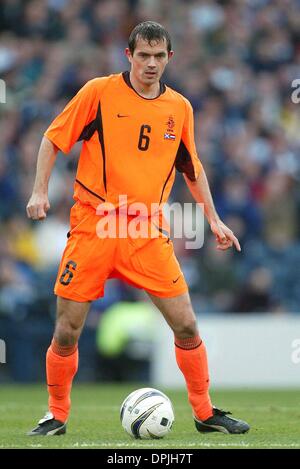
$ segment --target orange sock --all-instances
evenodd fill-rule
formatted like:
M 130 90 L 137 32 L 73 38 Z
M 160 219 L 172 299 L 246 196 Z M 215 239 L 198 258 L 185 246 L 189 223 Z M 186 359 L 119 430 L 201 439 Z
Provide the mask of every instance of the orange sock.
M 192 407 L 195 417 L 201 420 L 205 420 L 213 415 L 212 406 L 208 390 L 209 390 L 209 380 L 208 365 L 205 345 L 204 344 L 198 335 L 194 337 L 185 339 L 175 338 L 175 351 L 177 363 L 184 376 L 187 387 L 189 401 Z
M 66 422 L 69 414 L 71 403 L 70 394 L 71 392 L 72 382 L 78 368 L 78 344 L 70 346 L 59 346 L 54 338 L 46 354 L 46 369 L 49 398 L 48 402 L 50 411 L 57 420 L 64 422 Z

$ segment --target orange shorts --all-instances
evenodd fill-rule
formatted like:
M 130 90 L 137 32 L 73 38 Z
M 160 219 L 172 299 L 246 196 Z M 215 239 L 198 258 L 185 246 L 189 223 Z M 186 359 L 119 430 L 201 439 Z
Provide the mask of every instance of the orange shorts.
M 96 210 L 92 207 L 77 201 L 71 209 L 70 230 L 68 241 L 62 257 L 54 290 L 56 295 L 80 302 L 91 301 L 103 296 L 104 292 L 105 281 L 110 278 L 119 278 L 138 288 L 143 289 L 156 296 L 163 297 L 173 297 L 187 292 L 188 288 L 178 262 L 174 253 L 172 242 L 167 235 L 160 232 L 158 237 L 133 237 L 129 235 L 125 237 L 105 238 L 98 237 L 96 229 L 102 216 L 96 214 Z M 149 218 L 147 222 L 149 225 L 153 223 Z M 123 215 L 117 215 L 117 219 Z

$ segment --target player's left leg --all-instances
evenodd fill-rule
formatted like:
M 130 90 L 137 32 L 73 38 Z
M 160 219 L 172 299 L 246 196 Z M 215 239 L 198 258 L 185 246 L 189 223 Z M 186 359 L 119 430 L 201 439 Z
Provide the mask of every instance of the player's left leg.
M 151 299 L 160 311 L 171 328 L 174 334 L 176 361 L 185 378 L 187 386 L 189 399 L 195 416 L 200 419 L 205 420 L 213 415 L 212 405 L 209 395 L 209 377 L 206 350 L 205 346 L 199 335 L 195 316 L 188 293 L 169 298 L 161 298 L 148 293 Z
M 194 413 L 196 428 L 200 431 L 221 431 L 225 433 L 243 433 L 249 429 L 248 424 L 227 417 L 225 413 L 214 408 L 211 403 L 209 395 L 209 379 L 207 359 L 205 346 L 199 335 L 194 312 L 191 303 L 186 282 L 175 255 L 172 241 L 165 235 L 149 238 L 130 237 L 129 239 L 120 239 L 115 263 L 118 274 L 138 287 L 144 289 L 161 312 L 175 334 L 175 350 L 177 362 L 186 380 L 188 395 Z
M 184 376 L 187 387 L 189 400 L 192 407 L 197 431 L 204 432 L 219 431 L 225 433 L 244 433 L 248 431 L 250 427 L 247 423 L 227 416 L 228 412 L 222 411 L 212 406 L 209 394 L 209 377 L 207 356 L 205 346 L 199 335 L 195 316 L 188 292 L 174 297 L 159 297 L 147 292 L 153 302 L 161 312 L 169 325 L 173 331 L 175 339 L 175 351 L 177 363 Z

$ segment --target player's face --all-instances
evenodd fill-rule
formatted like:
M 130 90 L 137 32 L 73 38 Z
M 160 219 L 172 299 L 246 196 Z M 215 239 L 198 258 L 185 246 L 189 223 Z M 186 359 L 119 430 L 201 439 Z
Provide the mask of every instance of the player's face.
M 131 72 L 138 81 L 148 86 L 153 84 L 159 81 L 169 60 L 173 54 L 173 50 L 168 53 L 166 39 L 158 42 L 152 41 L 150 44 L 146 41 L 142 39 L 137 39 L 135 49 L 132 56 L 128 48 L 126 50 L 126 54 L 131 64 Z

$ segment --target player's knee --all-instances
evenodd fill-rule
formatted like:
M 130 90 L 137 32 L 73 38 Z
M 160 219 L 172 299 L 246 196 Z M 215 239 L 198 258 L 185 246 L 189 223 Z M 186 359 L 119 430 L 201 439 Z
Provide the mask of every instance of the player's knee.
M 198 330 L 196 320 L 192 318 L 192 319 L 187 318 L 189 319 L 182 320 L 180 324 L 176 325 L 173 329 L 175 336 L 179 338 L 187 338 L 196 336 L 198 334 Z
M 65 321 L 58 322 L 56 326 L 54 335 L 57 342 L 60 346 L 75 345 L 78 341 L 80 335 L 81 329 L 81 328 L 76 325 L 66 321 Z

